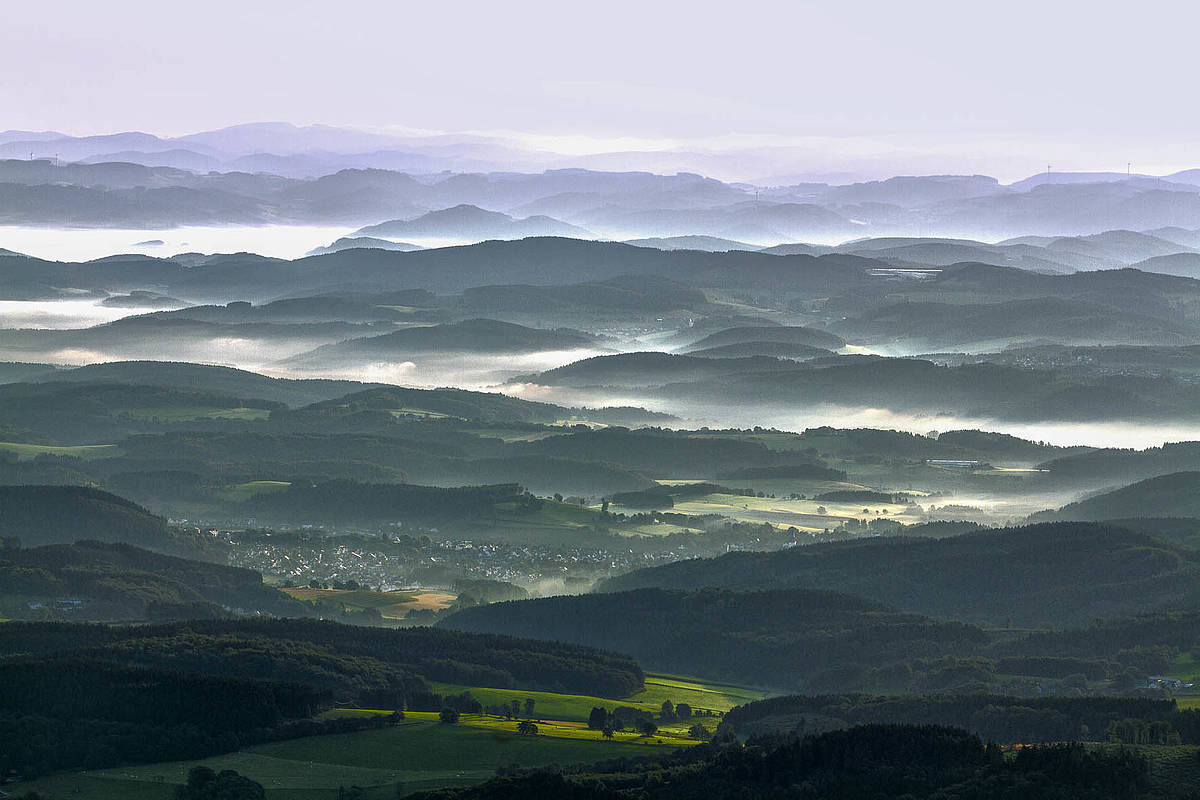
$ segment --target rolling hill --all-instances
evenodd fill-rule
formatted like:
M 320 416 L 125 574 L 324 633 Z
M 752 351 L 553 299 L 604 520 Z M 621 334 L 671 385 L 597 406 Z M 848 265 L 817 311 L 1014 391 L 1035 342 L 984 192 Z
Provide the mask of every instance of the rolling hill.
M 582 228 L 542 215 L 518 219 L 499 212 L 485 210 L 471 204 L 461 204 L 454 207 L 430 212 L 409 220 L 393 220 L 364 227 L 355 233 L 354 237 L 364 236 L 380 238 L 423 238 L 461 240 L 472 239 L 514 239 L 542 236 L 566 236 L 586 238 L 592 235 Z
M 699 559 L 644 569 L 602 582 L 599 591 L 625 591 L 641 587 L 680 588 L 711 586 L 743 590 L 795 588 L 835 590 L 858 595 L 894 608 L 939 618 L 987 624 L 1070 626 L 1083 624 L 1095 617 L 1126 615 L 1194 602 L 1200 589 L 1200 552 L 1170 544 L 1145 534 L 1103 524 L 1062 522 L 986 531 L 937 540 L 871 540 L 795 548 L 773 553 L 733 553 L 713 559 Z
M 459 611 L 439 623 L 439 627 L 478 633 L 494 633 L 582 644 L 628 652 L 646 666 L 679 674 L 693 673 L 781 688 L 815 685 L 841 690 L 856 688 L 854 682 L 839 685 L 833 672 L 853 672 L 855 665 L 888 663 L 920 654 L 929 656 L 966 650 L 987 640 L 982 631 L 959 623 L 941 623 L 915 615 L 897 613 L 870 601 L 831 592 L 797 590 L 742 592 L 715 589 L 683 590 L 644 589 L 627 592 L 554 597 L 492 604 Z
M 1036 515 L 1040 519 L 1081 520 L 1098 520 L 1127 519 L 1140 517 L 1157 518 L 1200 517 L 1200 471 L 1188 471 L 1162 475 L 1137 482 L 1121 488 L 1069 504 L 1055 511 Z

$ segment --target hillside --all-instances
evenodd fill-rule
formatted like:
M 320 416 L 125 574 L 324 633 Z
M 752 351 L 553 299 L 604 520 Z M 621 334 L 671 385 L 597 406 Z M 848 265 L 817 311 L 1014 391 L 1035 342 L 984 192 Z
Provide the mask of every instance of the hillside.
M 1067 344 L 1138 344 L 1179 345 L 1194 342 L 1197 328 L 1103 305 L 1057 298 L 1043 298 L 984 305 L 912 302 L 887 306 L 835 324 L 835 330 L 858 341 L 885 342 L 899 339 L 912 341 L 917 348 L 962 347 L 991 340 L 1026 341 L 1052 341 Z
M 0 537 L 17 539 L 25 548 L 53 544 L 68 544 L 84 539 L 133 545 L 159 550 L 172 548 L 172 536 L 165 520 L 152 514 L 142 507 L 110 493 L 82 486 L 0 486 Z
M 864 666 L 962 651 L 987 640 L 980 630 L 955 623 L 940 623 L 914 615 L 896 613 L 869 601 L 829 592 L 797 590 L 744 593 L 711 589 L 689 591 L 644 589 L 627 592 L 556 597 L 500 603 L 463 610 L 440 622 L 439 626 L 463 631 L 497 633 L 614 648 L 632 654 L 648 667 L 676 673 L 690 673 L 780 688 L 801 689 L 816 685 L 840 691 L 854 688 Z
M 733 327 L 710 334 L 694 342 L 687 348 L 687 352 L 729 345 L 771 342 L 782 344 L 798 345 L 829 350 L 836 350 L 846 345 L 845 341 L 835 334 L 811 328 L 795 326 L 769 326 L 767 327 Z
M 453 207 L 430 212 L 408 220 L 392 220 L 361 228 L 352 237 L 411 238 L 424 238 L 457 240 L 470 239 L 510 239 L 540 236 L 560 236 L 589 237 L 589 232 L 581 228 L 544 215 L 517 218 L 498 212 L 485 210 L 471 204 L 461 204 Z
M 1133 268 L 1148 272 L 1172 275 L 1190 278 L 1200 279 L 1200 253 L 1188 252 L 1154 256 L 1133 264 Z
M 1046 523 L 1032 526 L 986 531 L 938 540 L 870 540 L 795 548 L 775 553 L 732 553 L 718 558 L 693 560 L 640 570 L 602 582 L 599 591 L 622 591 L 642 587 L 682 588 L 713 586 L 745 590 L 793 588 L 830 589 L 859 595 L 894 608 L 939 618 L 998 625 L 1080 625 L 1096 617 L 1126 615 L 1193 601 L 1200 589 L 1200 553 L 1133 531 L 1096 523 Z
M 408 252 L 423 249 L 420 245 L 403 242 L 395 242 L 385 239 L 368 236 L 350 236 L 339 238 L 328 245 L 315 248 L 306 254 L 311 256 L 337 252 L 344 250 L 359 248 L 389 250 L 393 251 Z
M 1056 511 L 1039 514 L 1038 518 L 1049 519 L 1093 521 L 1142 517 L 1183 517 L 1200 518 L 1200 471 L 1187 471 L 1157 476 L 1108 492 L 1066 505 Z
M 222 609 L 240 608 L 243 613 L 263 613 L 283 615 L 304 613 L 303 606 L 264 584 L 260 573 L 251 570 L 162 555 L 125 544 L 82 541 L 72 544 L 56 544 L 26 549 L 0 548 L 0 607 L 8 618 L 37 619 L 52 612 L 78 620 L 131 620 L 222 617 L 228 613 Z M 60 598 L 72 599 L 65 606 Z
M 152 386 L 183 391 L 201 391 L 285 403 L 290 406 L 300 406 L 331 399 L 365 388 L 371 385 L 353 381 L 341 381 L 320 379 L 302 380 L 275 378 L 231 367 L 179 362 L 147 361 L 125 361 L 94 364 L 35 376 L 36 381 L 62 383 L 113 383 Z
M 407 328 L 378 336 L 354 339 L 324 346 L 285 360 L 286 364 L 311 367 L 325 364 L 344 365 L 355 361 L 383 359 L 403 359 L 414 354 L 455 352 L 460 353 L 511 354 L 545 351 L 566 351 L 599 347 L 598 341 L 589 335 L 570 330 L 540 330 L 490 319 L 475 319 L 461 322 L 422 327 Z

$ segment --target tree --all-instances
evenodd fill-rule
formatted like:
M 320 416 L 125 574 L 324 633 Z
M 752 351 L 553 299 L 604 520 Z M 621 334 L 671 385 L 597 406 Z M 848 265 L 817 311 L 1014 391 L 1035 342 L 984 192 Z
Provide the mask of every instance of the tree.
M 175 796 L 178 800 L 264 800 L 265 793 L 262 785 L 231 770 L 224 770 L 219 773 L 203 766 L 190 769 L 185 785 L 177 788 Z
M 676 715 L 674 704 L 669 700 L 664 700 L 661 706 L 661 718 L 666 721 L 674 720 Z
M 652 736 L 657 732 L 658 727 L 652 720 L 646 719 L 638 723 L 638 731 L 644 736 Z
M 687 719 L 691 717 L 693 713 L 692 709 L 688 703 L 680 703 L 675 706 L 675 713 L 679 719 Z
M 534 714 L 535 701 L 531 698 L 525 698 L 524 705 L 525 716 L 528 718 L 532 718 Z
M 589 715 L 588 722 L 588 729 L 599 730 L 604 729 L 608 722 L 609 715 L 606 709 L 599 707 L 593 707 Z
M 606 722 L 602 730 L 602 734 L 604 738 L 611 739 L 614 737 L 615 731 L 615 727 L 611 721 Z
M 709 731 L 701 723 L 697 722 L 688 728 L 688 734 L 693 738 L 704 740 L 710 737 Z
M 517 730 L 518 733 L 523 736 L 536 736 L 538 733 L 538 726 L 533 722 L 529 720 L 524 720 L 518 723 Z
M 520 702 L 514 698 L 511 702 L 511 716 L 515 718 L 520 716 Z
M 459 722 L 460 716 L 460 712 L 455 708 L 447 706 L 441 709 L 439 713 L 439 722 L 446 724 L 454 724 Z

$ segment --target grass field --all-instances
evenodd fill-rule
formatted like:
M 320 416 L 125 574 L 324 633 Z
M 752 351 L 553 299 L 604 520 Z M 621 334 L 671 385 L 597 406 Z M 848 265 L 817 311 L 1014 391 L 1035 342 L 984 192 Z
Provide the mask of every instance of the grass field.
M 261 494 L 266 494 L 281 491 L 291 486 L 291 482 L 271 480 L 256 480 L 230 486 L 222 491 L 225 499 L 235 502 L 245 501 Z
M 1190 682 L 1194 683 L 1200 680 L 1200 664 L 1197 663 L 1194 656 L 1191 652 L 1182 652 L 1175 659 L 1168 674 L 1171 677 L 1176 678 L 1185 682 Z
M 677 501 L 672 511 L 692 515 L 717 514 L 749 522 L 766 522 L 778 528 L 794 527 L 807 530 L 822 530 L 848 519 L 873 519 L 881 515 L 902 522 L 911 523 L 921 521 L 904 504 L 840 503 L 824 501 L 753 497 L 730 494 L 715 493 Z M 864 507 L 869 507 L 870 513 L 863 514 Z M 826 511 L 825 515 L 818 512 L 823 506 Z M 886 510 L 886 515 L 875 513 Z
M 21 460 L 32 459 L 42 454 L 61 456 L 68 456 L 87 460 L 116 457 L 120 452 L 115 444 L 72 446 L 57 446 L 17 443 L 0 442 L 0 450 L 15 453 Z
M 611 741 L 567 735 L 525 737 L 508 730 L 515 722 L 494 725 L 476 724 L 443 725 L 423 719 L 409 719 L 396 728 L 307 738 L 275 743 L 200 761 L 175 762 L 66 774 L 21 785 L 20 792 L 37 790 L 56 798 L 80 797 L 89 800 L 169 800 L 191 767 L 201 763 L 215 770 L 233 769 L 265 785 L 268 800 L 333 800 L 339 786 L 361 786 L 370 800 L 390 800 L 397 796 L 397 783 L 408 793 L 433 788 L 477 783 L 492 776 L 497 767 L 579 763 L 647 753 L 648 748 L 674 748 L 674 740 Z
M 206 419 L 216 419 L 250 421 L 264 420 L 270 417 L 270 409 L 238 407 L 224 408 L 202 407 L 184 407 L 142 408 L 122 409 L 114 413 L 140 420 L 160 420 L 166 422 L 173 422 Z
M 410 610 L 419 609 L 439 610 L 448 606 L 454 601 L 455 595 L 444 591 L 426 590 L 401 590 L 386 592 L 362 590 L 317 589 L 306 587 L 282 588 L 281 590 L 293 597 L 304 600 L 330 600 L 338 602 L 351 609 L 377 608 L 383 617 L 402 619 Z
M 540 509 L 530 513 L 521 510 L 517 502 L 507 502 L 497 503 L 492 513 L 475 522 L 497 528 L 512 528 L 520 530 L 560 530 L 564 528 L 576 528 L 594 525 L 601 520 L 598 511 L 587 507 L 548 500 L 544 500 Z

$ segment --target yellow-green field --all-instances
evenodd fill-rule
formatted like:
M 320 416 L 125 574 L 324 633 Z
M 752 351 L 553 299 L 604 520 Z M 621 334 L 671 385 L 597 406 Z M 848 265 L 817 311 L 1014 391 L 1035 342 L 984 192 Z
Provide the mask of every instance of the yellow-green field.
M 643 691 L 621 699 L 509 689 L 497 689 L 438 683 L 433 683 L 435 690 L 443 694 L 455 694 L 468 691 L 484 705 L 509 705 L 513 699 L 523 704 L 526 699 L 535 700 L 534 715 L 551 719 L 585 723 L 593 707 L 604 707 L 610 710 L 617 706 L 629 706 L 656 713 L 660 711 L 664 701 L 688 703 L 694 709 L 704 709 L 723 713 L 734 707 L 766 697 L 765 691 L 743 686 L 702 682 L 678 676 L 649 673 L 645 676 Z
M 50 455 L 75 457 L 85 460 L 116 457 L 120 452 L 115 444 L 72 446 L 57 446 L 4 442 L 0 442 L 0 450 L 14 453 L 22 460 L 32 459 L 43 454 Z
M 817 531 L 836 526 L 844 520 L 886 518 L 909 524 L 921 521 L 921 517 L 904 504 L 852 503 L 748 496 L 720 493 L 714 493 L 691 498 L 678 499 L 675 503 L 672 512 L 690 515 L 716 514 L 748 522 L 767 523 L 778 528 L 795 527 L 802 530 Z M 613 505 L 612 510 L 635 514 L 639 509 L 628 509 Z M 835 488 L 850 488 L 859 489 L 863 487 L 834 484 Z M 869 508 L 868 513 L 863 513 L 863 508 Z M 823 506 L 825 514 L 818 513 Z
M 538 727 L 538 736 L 554 739 L 563 739 L 580 742 L 617 743 L 638 747 L 682 747 L 696 745 L 698 741 L 682 733 L 665 728 L 652 736 L 645 736 L 633 731 L 615 732 L 611 740 L 604 737 L 601 731 L 589 729 L 583 721 L 559 720 L 535 708 L 533 718 Z M 484 714 L 462 714 L 457 725 L 516 735 L 519 720 Z M 325 713 L 324 717 L 355 717 L 392 714 L 389 710 L 339 709 Z M 438 723 L 438 712 L 406 712 L 406 720 L 417 722 Z

